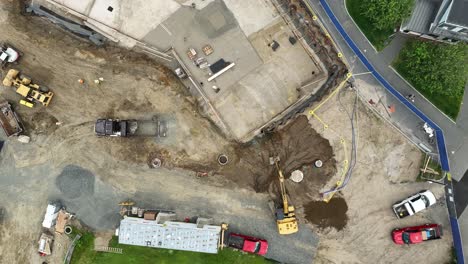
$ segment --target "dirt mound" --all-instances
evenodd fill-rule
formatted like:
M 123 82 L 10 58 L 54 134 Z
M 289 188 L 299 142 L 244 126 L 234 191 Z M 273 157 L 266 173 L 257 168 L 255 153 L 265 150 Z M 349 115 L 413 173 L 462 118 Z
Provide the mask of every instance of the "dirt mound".
M 343 229 L 347 225 L 348 218 L 346 214 L 348 207 L 346 201 L 342 198 L 332 198 L 328 203 L 323 201 L 313 201 L 308 203 L 305 207 L 305 212 L 307 220 L 321 228 L 333 227 L 339 231 Z

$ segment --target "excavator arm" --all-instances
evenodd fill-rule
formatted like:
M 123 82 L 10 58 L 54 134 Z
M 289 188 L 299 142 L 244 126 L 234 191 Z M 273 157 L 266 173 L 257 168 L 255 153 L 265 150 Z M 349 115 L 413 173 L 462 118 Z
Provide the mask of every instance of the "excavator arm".
M 298 231 L 297 219 L 295 217 L 294 211 L 294 207 L 290 206 L 288 202 L 288 198 L 285 185 L 285 179 L 282 171 L 279 165 L 279 160 L 276 160 L 275 163 L 279 175 L 280 193 L 281 191 L 282 207 L 283 215 L 280 220 L 277 216 L 277 225 L 279 233 L 283 235 L 295 233 Z
M 283 212 L 286 216 L 287 215 L 289 211 L 288 208 L 289 207 L 288 200 L 286 192 L 286 189 L 284 181 L 284 176 L 279 166 L 279 160 L 275 161 L 275 164 L 279 174 L 279 180 L 281 196 L 283 207 Z

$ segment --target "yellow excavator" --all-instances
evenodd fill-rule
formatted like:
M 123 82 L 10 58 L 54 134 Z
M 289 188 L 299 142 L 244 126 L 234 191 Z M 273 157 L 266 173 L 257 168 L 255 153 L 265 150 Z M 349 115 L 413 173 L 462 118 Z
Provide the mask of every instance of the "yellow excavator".
M 295 210 L 294 206 L 288 203 L 288 196 L 286 191 L 284 175 L 279 165 L 279 159 L 278 157 L 273 160 L 279 175 L 279 184 L 281 195 L 281 203 L 275 209 L 275 213 L 277 225 L 278 230 L 279 234 L 284 235 L 292 234 L 298 232 L 298 225 L 297 220 L 295 214 Z

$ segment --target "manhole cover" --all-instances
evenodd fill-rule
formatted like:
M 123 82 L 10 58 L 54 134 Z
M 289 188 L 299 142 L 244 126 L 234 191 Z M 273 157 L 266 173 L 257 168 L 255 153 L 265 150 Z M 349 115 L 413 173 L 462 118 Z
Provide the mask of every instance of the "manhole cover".
M 292 172 L 291 175 L 290 179 L 294 182 L 298 183 L 302 181 L 303 179 L 303 172 L 299 170 L 296 170 Z
M 321 168 L 323 166 L 323 162 L 320 160 L 316 160 L 314 163 L 315 167 L 317 168 Z

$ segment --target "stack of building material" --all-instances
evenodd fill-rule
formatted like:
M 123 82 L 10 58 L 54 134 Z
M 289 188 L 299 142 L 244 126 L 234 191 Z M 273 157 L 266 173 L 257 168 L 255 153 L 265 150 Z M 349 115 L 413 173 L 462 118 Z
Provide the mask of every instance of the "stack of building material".
M 58 215 L 55 228 L 55 232 L 61 234 L 63 234 L 65 231 L 65 227 L 68 222 L 69 219 L 71 219 L 71 214 L 62 209 L 58 212 Z
M 45 228 L 51 228 L 55 225 L 58 214 L 59 208 L 57 205 L 52 204 L 48 204 L 42 225 Z

